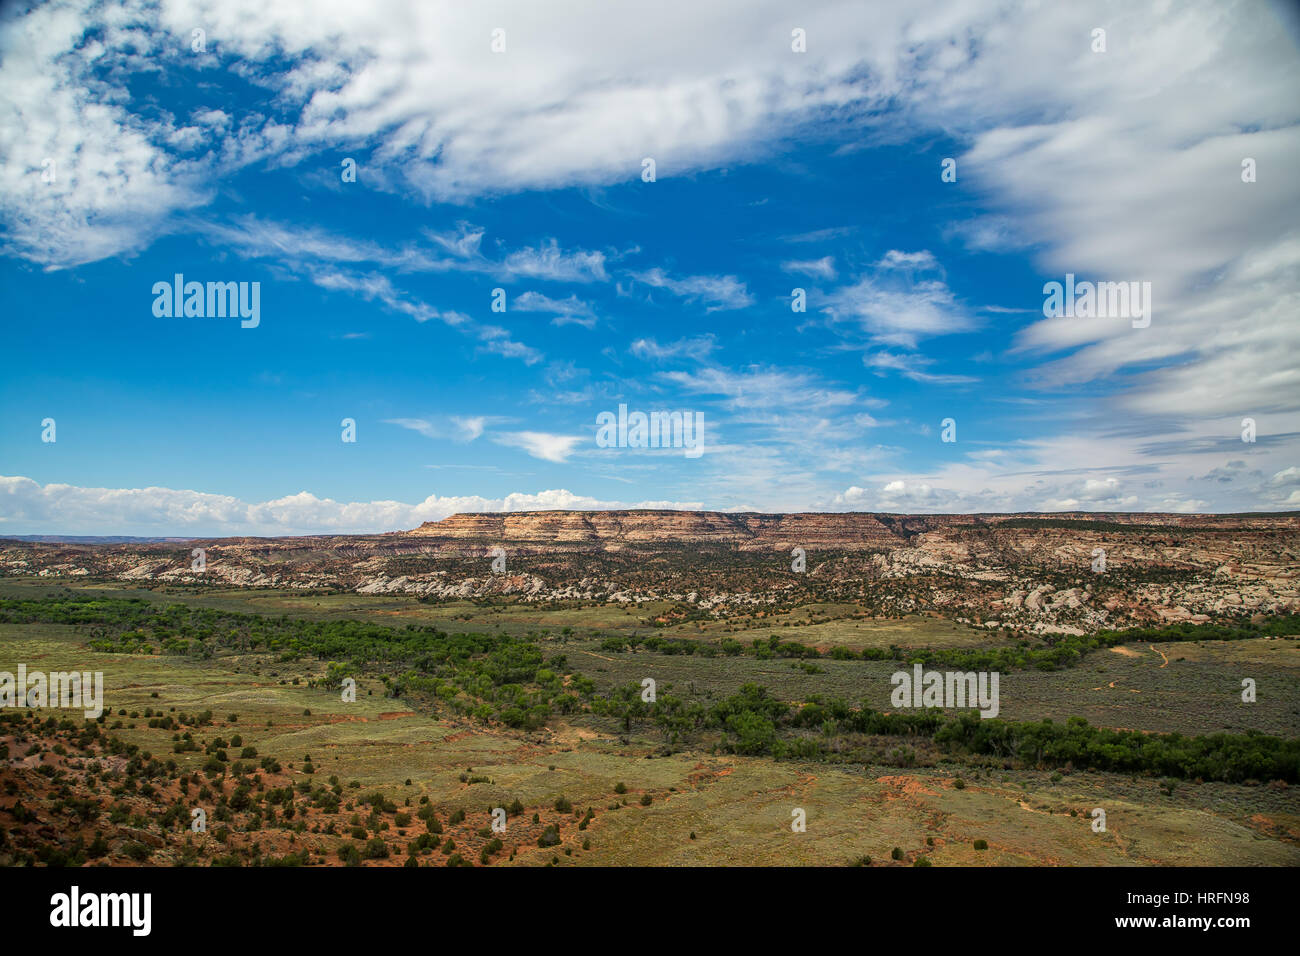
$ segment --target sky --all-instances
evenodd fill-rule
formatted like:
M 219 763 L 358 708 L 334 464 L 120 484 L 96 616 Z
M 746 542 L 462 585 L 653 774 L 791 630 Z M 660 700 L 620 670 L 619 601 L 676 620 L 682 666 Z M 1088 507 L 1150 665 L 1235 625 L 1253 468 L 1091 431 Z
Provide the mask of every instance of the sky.
M 375 2 L 71 0 L 7 5 L 0 14 L 0 534 L 217 535 L 392 532 L 462 511 L 619 508 L 937 513 L 1036 511 L 1225 512 L 1300 510 L 1300 20 L 1286 3 L 727 2 Z M 682 413 L 703 441 L 652 448 L 599 424 L 623 414 Z M 1049 283 L 1120 283 L 1136 294 L 1128 309 L 1051 311 Z M 247 317 L 207 314 L 207 283 L 245 283 Z M 187 315 L 168 290 L 177 275 L 202 285 Z

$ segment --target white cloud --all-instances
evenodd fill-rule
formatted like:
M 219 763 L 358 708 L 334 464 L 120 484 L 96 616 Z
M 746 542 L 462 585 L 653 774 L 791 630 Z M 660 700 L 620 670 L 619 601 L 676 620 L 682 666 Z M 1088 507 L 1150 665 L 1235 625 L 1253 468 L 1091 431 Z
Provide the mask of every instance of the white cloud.
M 860 393 L 826 385 L 812 373 L 774 368 L 753 367 L 741 373 L 718 367 L 707 367 L 693 372 L 675 371 L 662 373 L 662 379 L 672 382 L 688 392 L 722 397 L 725 406 L 735 410 L 746 410 L 851 408 L 863 401 Z
M 828 255 L 816 260 L 790 260 L 782 263 L 782 269 L 788 272 L 797 273 L 830 280 L 836 279 L 837 274 L 834 264 L 834 258 Z
M 432 439 L 437 439 L 447 437 L 446 432 L 427 420 L 419 419 L 398 418 L 384 420 L 384 424 L 393 424 L 416 432 Z
M 319 267 L 322 263 L 373 264 L 399 273 L 456 272 L 490 275 L 502 279 L 529 278 L 547 281 L 586 282 L 607 281 L 605 253 L 576 249 L 563 249 L 556 238 L 545 239 L 539 246 L 521 247 L 493 260 L 480 251 L 485 231 L 461 221 L 453 234 L 426 229 L 420 231 L 427 243 L 406 242 L 394 247 L 347 235 L 338 235 L 321 228 L 265 220 L 253 215 L 242 215 L 224 223 L 194 219 L 189 224 L 199 236 L 236 250 L 240 255 L 296 264 L 298 268 Z
M 575 282 L 607 281 L 608 277 L 605 268 L 605 255 L 597 251 L 578 250 L 571 252 L 563 251 L 555 239 L 551 239 L 536 247 L 530 247 L 512 252 L 507 255 L 502 265 L 503 271 L 513 277 Z
M 909 253 L 891 249 L 875 265 L 871 273 L 854 283 L 831 292 L 825 298 L 824 309 L 836 322 L 854 322 L 873 342 L 915 348 L 920 338 L 967 331 L 974 326 L 973 319 L 946 283 L 942 269 L 933 254 L 926 250 Z
M 688 276 L 679 278 L 668 275 L 664 270 L 657 267 L 634 274 L 633 278 L 655 288 L 661 288 L 689 302 L 705 304 L 707 312 L 738 309 L 753 305 L 753 297 L 748 293 L 745 283 L 734 276 Z
M 1290 509 L 1291 485 L 1300 482 L 1300 471 L 1289 465 L 1289 447 L 1279 442 L 1270 444 L 1264 435 L 1256 445 L 1240 442 L 1235 421 L 1222 419 L 1175 431 L 1178 440 L 1170 442 L 1162 432 L 1154 446 L 1149 434 L 1131 432 L 1123 420 L 1086 421 L 1062 433 L 992 448 L 969 441 L 959 413 L 958 442 L 942 446 L 950 460 L 923 472 L 862 468 L 852 484 L 819 500 L 817 506 L 835 510 L 955 513 L 1056 511 L 1193 512 L 1210 510 L 1221 513 Z M 1300 424 L 1300 417 L 1276 421 L 1276 428 L 1290 430 Z M 1220 480 L 1225 473 L 1234 476 L 1230 482 Z
M 212 195 L 203 163 L 185 157 L 185 136 L 174 142 L 178 130 L 165 121 L 133 112 L 129 101 L 113 89 L 118 77 L 102 75 L 104 66 L 125 58 L 145 62 L 154 52 L 150 38 L 130 28 L 140 11 L 131 4 L 95 9 L 91 3 L 67 2 L 35 5 L 23 15 L 8 10 L 0 21 L 0 215 L 5 226 L 4 251 L 53 267 L 74 266 L 118 254 L 137 252 L 168 229 L 171 213 L 204 205 Z M 83 43 L 86 25 L 94 19 L 103 26 L 103 35 Z M 42 177 L 52 171 L 52 182 Z
M 368 301 L 378 301 L 389 309 L 421 322 L 437 319 L 455 327 L 470 325 L 468 318 L 454 311 L 446 312 L 437 309 L 424 302 L 413 299 L 397 289 L 387 276 L 377 273 L 360 274 L 314 268 L 309 271 L 311 281 L 322 288 L 335 291 L 344 291 L 356 294 Z
M 679 358 L 687 358 L 702 361 L 717 347 L 715 338 L 711 333 L 700 336 L 690 337 L 663 344 L 652 338 L 643 338 L 633 341 L 630 347 L 631 354 L 646 360 L 661 361 Z
M 1130 373 L 1121 408 L 1131 413 L 1182 421 L 1300 408 L 1300 342 L 1293 323 L 1300 306 L 1300 245 L 1293 211 L 1300 206 L 1300 180 L 1291 175 L 1258 175 L 1257 183 L 1242 182 L 1242 160 L 1250 156 L 1259 171 L 1289 169 L 1300 150 L 1300 59 L 1282 18 L 1295 16 L 1281 5 L 1230 6 L 1206 2 L 1131 8 L 1109 24 L 1109 53 L 1093 54 L 1078 42 L 1066 53 L 1064 38 L 1089 32 L 1087 5 L 1025 19 L 1016 32 L 1017 70 L 992 75 L 1007 50 L 996 43 L 956 71 L 966 74 L 941 109 L 965 114 L 970 148 L 957 159 L 963 180 L 984 195 L 997 231 L 1032 245 L 1043 279 L 1025 293 L 1041 302 L 1040 283 L 1074 273 L 1081 279 L 1151 282 L 1154 307 L 1150 328 L 1134 329 L 1129 322 L 1044 318 L 1023 330 L 1018 345 L 1032 352 L 1069 352 L 1039 369 L 1039 384 L 1065 388 Z M 1046 84 L 1038 94 L 1027 88 L 1038 81 Z
M 1269 485 L 1275 487 L 1280 487 L 1292 485 L 1300 485 L 1300 467 L 1292 466 L 1274 474 L 1269 481 Z
M 475 416 L 459 416 L 453 415 L 437 422 L 418 418 L 397 418 L 384 420 L 384 424 L 393 424 L 416 432 L 432 439 L 448 439 L 460 442 L 471 442 L 482 436 L 488 427 L 510 422 L 512 419 L 496 416 L 479 415 Z
M 494 436 L 494 440 L 503 445 L 520 448 L 527 452 L 532 457 L 552 462 L 563 463 L 572 455 L 575 447 L 583 440 L 579 437 L 532 431 L 517 431 Z
M 421 322 L 436 319 L 480 340 L 479 351 L 521 360 L 528 365 L 535 365 L 546 357 L 540 350 L 512 338 L 508 330 L 498 326 L 479 324 L 461 312 L 438 309 L 398 288 L 386 273 L 352 271 L 339 267 L 338 263 L 374 262 L 396 272 L 470 268 L 507 275 L 510 270 L 504 263 L 491 263 L 484 259 L 463 260 L 459 256 L 475 256 L 481 234 L 467 231 L 465 224 L 454 238 L 426 233 L 437 244 L 456 252 L 456 260 L 442 260 L 430 255 L 427 250 L 412 246 L 393 251 L 366 241 L 332 235 L 320 229 L 264 222 L 248 215 L 234 223 L 202 225 L 201 233 L 234 246 L 241 254 L 256 258 L 271 258 L 281 267 L 303 274 L 321 288 L 352 293 Z M 575 296 L 557 302 L 536 293 L 524 293 L 524 309 L 539 303 L 582 306 Z M 555 247 L 561 260 L 583 261 L 584 253 L 564 254 Z M 532 253 L 525 249 L 525 260 Z
M 396 501 L 342 502 L 303 492 L 264 502 L 247 502 L 231 496 L 155 487 L 132 489 L 91 488 L 52 483 L 43 486 L 29 478 L 0 476 L 0 534 L 96 534 L 195 537 L 329 533 L 374 533 L 405 530 L 461 512 L 494 512 L 569 509 L 586 510 L 643 508 L 699 510 L 699 502 L 601 500 L 560 489 L 529 493 L 512 493 L 500 498 L 431 495 L 415 505 Z
M 486 425 L 493 420 L 488 416 L 470 416 L 466 417 L 452 416 L 451 421 L 458 429 L 460 439 L 464 441 L 472 441 L 483 435 Z
M 872 369 L 897 371 L 905 377 L 915 381 L 927 384 L 953 385 L 974 383 L 979 380 L 969 376 L 954 374 L 937 374 L 923 371 L 922 367 L 932 364 L 932 360 L 920 354 L 910 354 L 906 355 L 881 351 L 863 356 L 864 365 Z
M 425 231 L 425 236 L 447 252 L 460 259 L 474 259 L 479 257 L 484 230 L 465 222 L 459 222 L 457 226 L 457 232 L 447 233 L 430 230 Z
M 534 291 L 527 291 L 517 296 L 509 303 L 508 308 L 516 311 L 548 313 L 556 317 L 551 322 L 557 325 L 577 324 L 589 329 L 594 328 L 597 322 L 597 317 L 593 307 L 573 294 L 564 299 L 556 299 Z
M 526 365 L 533 365 L 545 359 L 543 353 L 511 338 L 508 329 L 496 326 L 481 326 L 475 331 L 481 341 L 480 350 L 510 358 L 521 358 Z

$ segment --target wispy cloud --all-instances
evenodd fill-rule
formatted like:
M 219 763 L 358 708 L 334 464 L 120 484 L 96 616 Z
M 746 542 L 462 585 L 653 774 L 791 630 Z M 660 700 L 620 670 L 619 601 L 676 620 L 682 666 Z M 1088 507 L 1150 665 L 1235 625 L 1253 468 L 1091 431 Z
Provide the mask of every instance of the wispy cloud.
M 514 420 L 507 417 L 486 415 L 466 416 L 451 415 L 444 418 L 433 420 L 421 418 L 403 418 L 385 419 L 384 424 L 392 424 L 418 433 L 432 439 L 471 442 L 482 436 L 488 427 L 508 423 Z
M 677 385 L 687 392 L 722 397 L 727 408 L 738 409 L 765 410 L 787 408 L 818 409 L 854 406 L 862 401 L 862 395 L 855 391 L 827 386 L 811 373 L 773 368 L 755 367 L 737 372 L 718 367 L 709 367 L 694 371 L 674 371 L 662 373 L 661 377 Z
M 740 309 L 753 304 L 753 298 L 749 293 L 744 282 L 732 275 L 672 277 L 659 267 L 645 271 L 634 273 L 633 278 L 654 288 L 663 289 L 684 300 L 705 305 L 707 312 Z
M 531 247 L 508 253 L 501 266 L 502 271 L 512 277 L 585 283 L 608 280 L 608 276 L 605 268 L 605 256 L 602 252 L 580 250 L 569 252 L 562 250 L 554 238 L 537 247 Z
M 717 346 L 717 340 L 713 334 L 678 339 L 674 342 L 662 344 L 652 338 L 642 338 L 633 341 L 630 347 L 632 354 L 640 358 L 656 361 L 662 361 L 679 358 L 688 358 L 698 361 L 704 361 Z
M 862 356 L 863 362 L 868 367 L 879 371 L 890 370 L 898 372 L 908 379 L 926 384 L 943 385 L 957 385 L 977 382 L 978 378 L 956 374 L 936 374 L 923 371 L 923 367 L 932 364 L 931 360 L 920 354 L 901 354 L 881 351 Z
M 828 255 L 816 260 L 789 260 L 782 263 L 782 269 L 787 272 L 796 273 L 831 280 L 836 279 L 837 273 L 834 264 L 834 258 Z
M 583 440 L 579 437 L 534 431 L 519 431 L 495 435 L 493 440 L 500 444 L 521 449 L 532 457 L 552 462 L 563 463 L 572 455 L 575 447 Z
M 918 341 L 923 338 L 966 331 L 974 327 L 974 321 L 949 287 L 937 259 L 928 251 L 906 252 L 891 249 L 875 265 L 872 271 L 855 282 L 828 294 L 823 309 L 838 322 L 851 322 L 873 342 L 915 348 Z
M 573 294 L 563 299 L 556 299 L 534 291 L 527 291 L 515 297 L 510 307 L 517 311 L 546 313 L 554 316 L 552 323 L 558 325 L 577 324 L 589 329 L 594 328 L 597 323 L 597 316 L 593 307 Z

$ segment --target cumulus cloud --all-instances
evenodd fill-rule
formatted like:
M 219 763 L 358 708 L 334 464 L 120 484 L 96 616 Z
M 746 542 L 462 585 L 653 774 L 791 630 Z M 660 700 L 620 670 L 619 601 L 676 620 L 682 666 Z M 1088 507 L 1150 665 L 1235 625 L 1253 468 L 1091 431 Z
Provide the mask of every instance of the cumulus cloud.
M 333 533 L 374 533 L 405 530 L 461 512 L 494 512 L 547 510 L 597 510 L 639 508 L 699 510 L 699 502 L 602 500 L 561 489 L 511 494 L 498 498 L 432 495 L 414 504 L 396 501 L 342 502 L 304 492 L 262 502 L 249 502 L 227 495 L 156 487 L 129 489 L 92 488 L 53 483 L 42 485 L 27 477 L 0 476 L 0 534 L 96 534 L 191 537 Z

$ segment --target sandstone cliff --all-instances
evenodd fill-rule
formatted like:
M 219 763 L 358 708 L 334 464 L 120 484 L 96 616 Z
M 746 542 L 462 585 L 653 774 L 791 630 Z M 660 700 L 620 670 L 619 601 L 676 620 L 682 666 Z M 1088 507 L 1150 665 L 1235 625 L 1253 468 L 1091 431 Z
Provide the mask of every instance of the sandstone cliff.
M 741 549 L 793 547 L 830 547 L 845 550 L 891 548 L 907 544 L 912 538 L 929 532 L 964 528 L 994 528 L 1001 525 L 1031 522 L 1085 522 L 1166 527 L 1173 531 L 1188 529 L 1225 530 L 1300 530 L 1300 518 L 1292 514 L 1225 516 L 1202 515 L 1065 513 L 1049 515 L 892 515 L 855 512 L 774 514 L 660 510 L 556 511 L 456 514 L 405 533 L 411 537 L 559 545 L 586 544 L 607 548 L 646 542 L 668 542 L 729 544 Z

